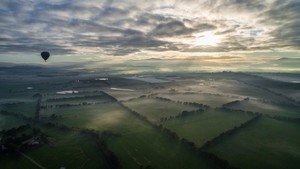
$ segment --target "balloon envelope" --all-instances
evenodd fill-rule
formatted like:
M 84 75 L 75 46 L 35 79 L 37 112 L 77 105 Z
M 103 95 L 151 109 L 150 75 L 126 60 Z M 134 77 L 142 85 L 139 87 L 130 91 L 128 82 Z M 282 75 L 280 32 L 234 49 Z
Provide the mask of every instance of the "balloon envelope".
M 50 57 L 50 53 L 45 51 L 43 52 L 41 52 L 41 56 L 45 61 Z

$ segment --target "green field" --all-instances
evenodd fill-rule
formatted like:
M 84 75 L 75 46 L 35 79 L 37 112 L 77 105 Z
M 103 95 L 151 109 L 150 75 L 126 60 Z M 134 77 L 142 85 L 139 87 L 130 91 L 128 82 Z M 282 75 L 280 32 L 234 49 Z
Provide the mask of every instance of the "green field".
M 188 111 L 195 110 L 198 108 L 197 107 L 189 105 L 178 104 L 173 102 L 166 101 L 162 101 L 158 99 L 147 98 L 143 98 L 141 99 L 140 99 L 129 101 L 124 102 L 124 104 L 133 110 L 146 117 L 151 121 L 154 122 L 159 122 L 160 118 L 165 117 L 169 118 L 171 116 L 175 116 L 185 110 Z
M 32 97 L 33 93 L 34 95 L 35 90 L 27 90 L 26 88 L 30 86 L 29 84 L 25 84 L 16 82 L 8 82 L 10 83 L 6 83 L 0 84 L 0 93 L 1 93 L 0 97 L 4 99 L 11 99 L 9 98 L 15 99 L 19 99 Z
M 0 154 L 0 158 L 1 168 L 6 169 L 20 169 L 18 168 L 27 169 L 41 169 L 35 165 L 26 158 L 20 155 L 12 155 Z
M 88 135 L 74 133 L 70 132 L 66 132 L 54 130 L 47 130 L 49 137 L 49 143 L 44 145 L 41 147 L 27 153 L 28 157 L 29 156 L 38 162 L 43 166 L 49 168 L 56 169 L 60 167 L 73 168 L 108 168 L 108 164 L 107 164 L 103 155 L 99 149 L 96 144 L 96 140 L 92 137 Z
M 53 109 L 47 109 L 41 112 L 41 117 L 48 117 L 54 114 L 63 116 L 61 118 L 53 119 L 49 119 L 49 121 L 54 123 L 56 122 L 60 124 L 64 124 L 71 127 L 75 127 L 93 129 L 101 131 L 108 130 L 112 130 L 116 131 L 121 130 L 125 130 L 125 128 L 120 128 L 120 126 L 131 126 L 131 122 L 130 120 L 132 117 L 126 110 L 116 103 L 107 103 L 103 104 L 99 104 L 88 106 L 79 106 L 67 108 Z
M 245 169 L 262 168 L 282 169 L 284 168 L 295 169 L 299 168 L 300 150 L 300 124 L 289 122 L 275 120 L 266 118 L 263 118 L 258 121 L 242 129 L 234 135 L 224 140 L 217 145 L 209 149 L 210 152 L 214 153 L 218 156 L 227 160 L 232 164 L 240 167 Z
M 149 165 L 156 169 L 166 169 L 170 168 L 175 169 L 183 169 L 187 168 L 192 169 L 207 168 L 205 169 L 213 168 L 217 167 L 213 165 L 204 160 L 203 158 L 198 156 L 194 153 L 184 147 L 178 142 L 167 137 L 164 134 L 149 127 L 137 126 L 143 128 L 143 130 L 131 128 L 133 132 L 125 134 L 120 137 L 108 140 L 108 144 L 110 149 L 116 153 L 125 169 L 138 169 L 141 165 L 145 166 Z
M 300 150 L 300 124 L 294 119 L 287 118 L 300 118 L 298 107 L 292 106 L 292 102 L 261 87 L 256 87 L 240 81 L 252 82 L 242 78 L 248 75 L 237 73 L 195 73 L 191 74 L 177 73 L 149 75 L 140 75 L 144 77 L 155 77 L 168 80 L 168 83 L 154 83 L 122 78 L 135 75 L 123 75 L 117 76 L 112 72 L 108 72 L 111 76 L 107 82 L 94 81 L 101 76 L 97 73 L 93 74 L 73 75 L 69 77 L 60 76 L 56 78 L 56 74 L 38 78 L 32 82 L 33 76 L 28 79 L 20 80 L 11 78 L 9 82 L 0 84 L 0 110 L 21 113 L 29 117 L 34 117 L 38 98 L 32 98 L 35 93 L 42 94 L 40 118 L 31 121 L 27 119 L 31 126 L 39 129 L 48 136 L 48 142 L 23 153 L 47 169 L 57 169 L 61 167 L 82 169 L 87 168 L 111 168 L 105 152 L 97 146 L 97 134 L 105 142 L 107 147 L 121 163 L 123 169 L 198 169 L 223 168 L 219 161 L 206 154 L 197 154 L 192 146 L 183 143 L 175 137 L 170 136 L 170 132 L 195 144 L 198 149 L 206 143 L 217 137 L 218 141 L 209 144 L 198 151 L 207 151 L 220 158 L 229 162 L 230 166 L 236 166 L 244 169 L 263 168 L 281 169 L 290 168 L 299 168 Z M 34 169 L 38 167 L 21 154 L 15 153 L 8 155 L 1 147 L 8 137 L 1 138 L 4 134 L 0 132 L 0 168 L 7 169 L 15 168 Z M 0 130 L 6 130 L 26 124 L 22 117 L 11 114 L 6 115 L 0 115 Z M 201 105 L 185 104 L 183 102 L 193 102 L 208 105 L 212 108 L 203 111 L 179 116 L 183 111 L 193 111 L 199 109 Z M 258 112 L 266 115 L 244 127 L 236 128 L 255 117 L 254 115 L 245 111 Z M 220 109 L 221 105 L 237 100 L 241 100 L 235 104 L 231 104 L 226 108 L 244 110 L 245 112 Z M 77 90 L 78 94 L 57 94 L 56 91 Z M 291 121 L 279 121 L 271 118 L 271 116 L 282 116 Z M 19 137 L 25 134 L 31 134 L 32 130 L 20 131 L 15 136 Z M 277 85 L 278 89 L 287 90 L 293 90 L 285 86 Z M 235 131 L 231 134 L 220 135 L 233 129 Z M 29 90 L 25 88 L 31 86 L 35 89 Z M 69 127 L 66 131 L 62 125 Z M 84 132 L 96 134 L 79 134 Z M 154 125 L 163 125 L 159 127 Z
M 35 114 L 36 108 L 36 104 L 37 104 L 35 100 L 33 100 L 29 102 L 20 103 L 22 104 L 12 105 L 6 105 L 2 106 L 3 108 L 1 109 L 7 111 L 12 112 L 21 113 L 29 117 L 33 117 Z
M 0 114 L 0 131 L 3 130 L 5 130 L 16 127 L 26 124 L 26 122 L 20 119 L 10 116 Z
M 185 138 L 195 143 L 199 148 L 206 142 L 212 139 L 222 133 L 235 127 L 237 127 L 242 123 L 252 118 L 252 117 L 246 114 L 247 113 L 226 112 L 217 109 L 213 110 L 197 115 L 191 116 L 184 118 L 169 120 L 164 124 L 165 127 L 171 130 L 176 132 L 181 138 Z
M 73 133 L 75 132 L 67 132 L 56 130 L 43 128 L 42 131 L 47 133 L 49 143 L 40 146 L 28 152 L 23 153 L 40 165 L 48 169 L 57 169 L 61 167 L 72 168 L 76 169 L 85 168 L 108 168 L 108 164 L 107 164 L 103 155 L 99 149 L 96 144 L 96 140 L 92 137 L 88 135 Z M 29 160 L 25 157 L 20 154 L 17 154 L 13 156 L 11 155 L 0 154 L 1 167 L 9 169 L 10 168 L 38 168 Z
M 273 103 L 265 103 L 258 101 L 248 100 L 244 100 L 226 107 L 233 109 L 236 109 L 248 111 L 257 112 L 273 116 L 280 116 L 294 118 L 300 118 L 300 107 L 287 106 L 283 106 L 277 105 Z
M 124 167 L 130 169 L 138 169 L 141 165 L 145 166 L 150 165 L 156 168 L 184 168 L 184 166 L 190 166 L 190 168 L 210 168 L 210 165 L 201 158 L 196 156 L 193 152 L 191 152 L 180 146 L 180 144 L 175 140 L 171 140 L 161 133 L 137 118 L 115 103 L 105 103 L 107 104 L 81 107 L 75 107 L 59 109 L 51 109 L 42 113 L 44 117 L 53 113 L 60 114 L 64 117 L 52 122 L 56 122 L 70 126 L 93 129 L 101 131 L 109 130 L 120 135 L 119 137 L 109 138 L 107 142 L 110 149 L 115 152 Z M 174 164 L 173 161 L 178 161 L 178 164 Z
M 288 103 L 290 102 L 286 99 L 282 97 L 275 95 L 274 94 L 260 88 L 255 87 L 251 85 L 248 85 L 244 83 L 240 82 L 236 80 L 219 80 L 221 81 L 217 81 L 213 84 L 216 86 L 216 89 L 214 89 L 220 93 L 229 94 L 233 94 L 241 96 L 253 98 L 257 99 L 261 99 L 271 101 L 277 103 Z

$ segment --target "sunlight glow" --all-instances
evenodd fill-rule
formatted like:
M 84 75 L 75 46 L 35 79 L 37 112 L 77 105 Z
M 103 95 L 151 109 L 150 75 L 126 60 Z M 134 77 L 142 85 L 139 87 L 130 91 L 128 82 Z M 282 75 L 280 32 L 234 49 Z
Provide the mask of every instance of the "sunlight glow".
M 203 32 L 205 33 L 201 33 L 197 34 L 196 39 L 195 45 L 196 44 L 198 46 L 215 46 L 221 41 L 221 37 L 212 33 L 213 32 Z

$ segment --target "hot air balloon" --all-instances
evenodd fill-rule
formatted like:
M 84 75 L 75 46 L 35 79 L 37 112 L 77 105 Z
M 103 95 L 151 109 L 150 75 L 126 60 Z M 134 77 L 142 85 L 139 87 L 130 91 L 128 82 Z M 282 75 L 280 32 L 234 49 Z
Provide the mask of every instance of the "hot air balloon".
M 50 53 L 46 51 L 42 51 L 44 52 L 41 52 L 41 56 L 45 61 L 46 63 L 46 60 L 50 57 Z

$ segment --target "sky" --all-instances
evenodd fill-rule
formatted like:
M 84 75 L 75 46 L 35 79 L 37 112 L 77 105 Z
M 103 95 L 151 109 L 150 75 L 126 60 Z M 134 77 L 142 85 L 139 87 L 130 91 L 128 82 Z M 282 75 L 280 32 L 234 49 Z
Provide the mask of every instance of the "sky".
M 300 58 L 300 0 L 152 0 L 68 0 L 0 0 L 0 62 L 35 62 L 41 51 L 49 51 L 52 56 L 56 56 L 57 61 L 95 61 L 107 58 L 112 59 L 116 58 L 129 59 L 169 58 L 222 57 L 238 57 L 243 59 L 264 58 Z

